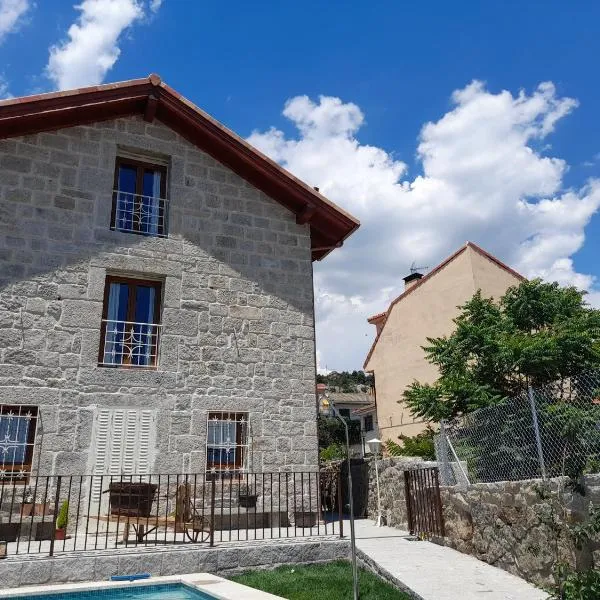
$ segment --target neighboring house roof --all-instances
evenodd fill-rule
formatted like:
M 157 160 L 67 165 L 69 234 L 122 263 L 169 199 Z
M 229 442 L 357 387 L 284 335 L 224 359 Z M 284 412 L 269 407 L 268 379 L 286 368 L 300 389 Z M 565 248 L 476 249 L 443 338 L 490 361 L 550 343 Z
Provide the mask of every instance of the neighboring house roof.
M 380 320 L 383 314 L 385 319 L 375 338 L 362 367 L 366 369 L 368 363 L 383 332 L 388 316 L 395 305 L 415 290 L 425 284 L 451 262 L 464 252 L 469 248 L 473 250 L 497 265 L 500 268 L 510 273 L 519 280 L 525 280 L 523 276 L 495 257 L 474 243 L 469 241 L 459 249 L 429 272 L 428 274 L 413 284 L 395 299 L 391 302 L 389 307 L 385 313 L 380 313 L 368 318 L 368 322 L 374 322 Z
M 368 405 L 357 409 L 353 409 L 353 414 L 358 416 L 367 415 L 371 413 L 376 411 L 376 404 L 373 402 Z
M 383 312 L 372 316 L 367 319 L 367 321 L 371 324 L 372 324 L 376 323 L 385 317 L 386 317 L 387 313 L 388 312 Z
M 335 248 L 340 247 L 345 239 L 359 227 L 359 221 L 300 180 L 164 83 L 158 75 L 153 74 L 146 78 L 84 88 L 16 98 L 0 101 L 0 139 L 58 129 L 134 115 L 142 115 L 145 121 L 151 122 L 156 118 L 294 213 L 298 224 L 310 223 L 312 256 L 313 260 L 320 260 Z
M 369 404 L 373 402 L 373 397 L 371 394 L 361 393 L 355 393 L 329 392 L 327 396 L 337 404 L 351 404 L 362 405 Z

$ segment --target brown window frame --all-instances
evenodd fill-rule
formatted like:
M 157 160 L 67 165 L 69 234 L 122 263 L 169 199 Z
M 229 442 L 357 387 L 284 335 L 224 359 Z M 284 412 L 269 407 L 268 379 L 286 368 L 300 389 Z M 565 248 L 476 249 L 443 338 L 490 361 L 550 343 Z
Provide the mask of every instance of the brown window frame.
M 156 291 L 155 296 L 156 300 L 154 310 L 154 325 L 160 325 L 160 318 L 162 307 L 162 303 L 163 281 L 159 280 L 146 279 L 114 275 L 106 275 L 103 302 L 100 343 L 98 357 L 98 366 L 112 368 L 157 369 L 158 357 L 158 336 L 154 345 L 153 360 L 153 364 L 149 365 L 122 364 L 108 364 L 104 363 L 104 354 L 109 301 L 111 283 L 123 283 L 130 286 L 130 291 L 133 286 L 141 286 L 154 287 Z M 136 294 L 129 293 L 127 315 L 126 322 L 135 322 L 135 300 Z
M 139 224 L 134 221 L 134 230 L 123 230 L 119 228 L 116 222 L 117 200 L 121 190 L 118 189 L 119 179 L 119 171 L 121 166 L 128 166 L 136 168 L 136 196 L 143 196 L 143 179 L 144 171 L 148 169 L 162 172 L 161 180 L 160 199 L 164 202 L 163 211 L 164 213 L 162 221 L 159 221 L 157 237 L 165 237 L 167 234 L 167 206 L 166 202 L 167 180 L 167 168 L 165 165 L 117 156 L 115 162 L 115 166 L 113 188 L 113 197 L 111 215 L 111 229 L 125 233 L 130 233 L 138 235 L 150 235 L 139 228 Z M 136 201 L 138 207 L 140 203 Z
M 24 417 L 29 410 L 31 413 L 31 422 L 27 434 L 25 453 L 25 460 L 21 463 L 4 463 L 2 458 L 0 458 L 0 469 L 4 469 L 6 473 L 3 481 L 9 481 L 12 483 L 27 483 L 32 469 L 38 418 L 39 414 L 38 406 L 30 405 L 0 404 L 0 418 L 6 415 L 11 411 L 15 412 L 17 417 Z M 25 474 L 20 477 L 18 475 L 22 470 Z

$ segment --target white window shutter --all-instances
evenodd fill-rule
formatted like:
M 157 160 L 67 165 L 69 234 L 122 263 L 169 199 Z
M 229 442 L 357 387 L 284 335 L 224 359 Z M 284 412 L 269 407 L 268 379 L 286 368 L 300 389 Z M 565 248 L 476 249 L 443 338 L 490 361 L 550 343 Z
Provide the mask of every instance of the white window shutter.
M 156 416 L 154 411 L 148 410 L 122 409 L 101 409 L 97 409 L 94 433 L 94 444 L 92 474 L 97 475 L 141 475 L 150 474 L 152 464 L 155 435 L 154 435 Z M 92 498 L 94 503 L 100 502 L 102 489 L 102 481 L 99 477 L 94 479 L 92 486 Z
M 107 410 L 111 418 L 111 426 L 109 434 L 109 445 L 108 470 L 102 474 L 117 475 L 123 473 L 123 468 L 122 464 L 124 451 L 124 441 L 126 429 L 125 422 L 125 410 L 121 409 L 116 409 L 112 410 Z
M 137 472 L 144 474 L 149 473 L 151 466 L 151 451 L 154 446 L 154 442 L 155 414 L 151 411 L 145 410 L 141 412 L 137 448 L 138 452 L 137 463 Z
M 141 413 L 135 410 L 127 410 L 125 415 L 124 432 L 122 442 L 121 461 L 121 473 L 129 475 L 136 474 L 136 461 L 139 445 L 138 440 Z
M 97 412 L 94 439 L 94 461 L 92 475 L 104 475 L 107 471 L 107 463 L 109 448 L 109 435 L 111 423 L 111 416 L 110 411 L 101 410 Z M 92 484 L 92 497 L 95 503 L 99 501 L 102 490 L 101 485 L 102 481 L 100 477 L 94 477 Z

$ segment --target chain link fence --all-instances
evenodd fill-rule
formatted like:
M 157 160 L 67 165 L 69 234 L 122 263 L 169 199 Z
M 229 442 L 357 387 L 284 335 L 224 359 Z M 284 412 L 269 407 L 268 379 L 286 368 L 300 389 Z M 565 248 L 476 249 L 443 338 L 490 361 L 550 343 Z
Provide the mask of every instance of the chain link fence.
M 499 404 L 478 410 L 450 423 L 443 423 L 435 439 L 436 456 L 440 466 L 441 482 L 446 485 L 544 478 L 600 472 L 600 372 L 586 373 L 537 388 L 532 388 Z

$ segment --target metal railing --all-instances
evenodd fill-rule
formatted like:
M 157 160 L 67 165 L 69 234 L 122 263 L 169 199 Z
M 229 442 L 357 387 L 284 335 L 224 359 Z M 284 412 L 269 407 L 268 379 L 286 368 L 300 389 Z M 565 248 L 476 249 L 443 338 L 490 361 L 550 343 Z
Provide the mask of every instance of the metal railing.
M 103 319 L 102 324 L 102 331 L 103 343 L 100 354 L 100 364 L 104 366 L 120 366 L 153 367 L 157 366 L 158 360 L 158 347 L 161 324 L 143 323 Z
M 0 484 L 0 540 L 7 543 L 7 555 L 36 554 L 54 555 L 58 553 L 137 547 L 203 543 L 212 546 L 218 543 L 304 537 L 343 535 L 341 511 L 333 512 L 332 498 L 341 504 L 339 477 L 331 488 L 331 476 L 326 485 L 319 472 L 272 472 L 268 473 L 246 473 L 243 481 L 206 480 L 205 474 L 31 476 L 26 487 L 4 479 Z M 99 489 L 103 492 L 99 495 L 93 492 Z
M 567 476 L 575 477 L 582 473 L 600 473 L 600 372 L 587 372 L 525 391 L 498 404 L 475 411 L 451 423 L 443 423 L 435 442 L 442 482 L 447 485 L 481 482 L 491 482 Z
M 113 212 L 111 222 L 111 228 L 119 231 L 159 237 L 167 237 L 168 200 L 162 198 L 127 192 L 113 189 Z

